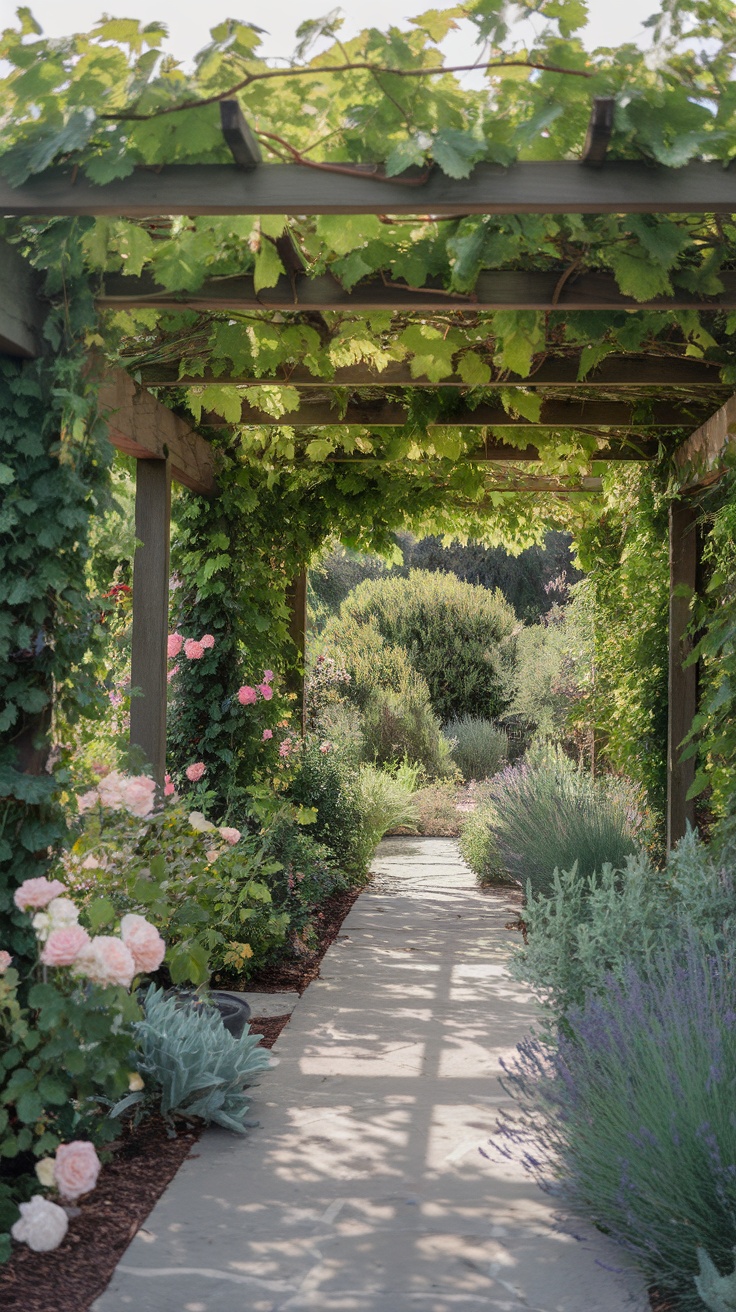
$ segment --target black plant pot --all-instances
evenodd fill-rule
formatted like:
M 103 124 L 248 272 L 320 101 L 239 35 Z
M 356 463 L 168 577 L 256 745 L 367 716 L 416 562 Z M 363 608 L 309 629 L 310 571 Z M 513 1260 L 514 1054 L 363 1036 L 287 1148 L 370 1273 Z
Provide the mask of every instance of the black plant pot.
M 214 1007 L 219 1013 L 228 1032 L 236 1039 L 241 1037 L 251 1014 L 251 1008 L 244 998 L 223 991 L 213 990 L 203 997 L 191 990 L 179 989 L 170 989 L 168 993 L 177 997 L 181 1005 L 195 1007 Z

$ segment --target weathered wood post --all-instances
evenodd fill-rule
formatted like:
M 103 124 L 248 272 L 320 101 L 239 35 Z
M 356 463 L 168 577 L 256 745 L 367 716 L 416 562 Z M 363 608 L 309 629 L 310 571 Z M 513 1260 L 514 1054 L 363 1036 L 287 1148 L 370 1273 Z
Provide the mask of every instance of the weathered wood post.
M 692 650 L 692 641 L 686 633 L 690 618 L 690 603 L 696 590 L 698 570 L 698 536 L 696 511 L 687 500 L 671 502 L 669 517 L 669 550 L 670 572 L 667 785 L 667 850 L 671 849 L 685 833 L 687 822 L 694 825 L 695 803 L 686 797 L 695 777 L 695 760 L 691 757 L 682 761 L 680 749 L 682 742 L 692 725 L 697 709 L 697 669 L 695 664 L 685 666 L 684 662 Z
M 305 686 L 305 674 L 307 623 L 307 571 L 304 567 L 290 585 L 287 591 L 287 600 L 290 610 L 289 632 L 297 652 L 297 662 L 291 681 L 291 689 L 297 693 L 301 712 L 302 734 L 306 733 L 306 722 L 307 710 Z
M 138 459 L 136 466 L 136 536 L 140 544 L 135 551 L 133 577 L 133 611 L 131 687 L 139 692 L 131 699 L 130 742 L 143 751 L 158 785 L 163 788 L 166 756 L 167 663 L 171 488 L 171 472 L 169 458 L 159 459 Z

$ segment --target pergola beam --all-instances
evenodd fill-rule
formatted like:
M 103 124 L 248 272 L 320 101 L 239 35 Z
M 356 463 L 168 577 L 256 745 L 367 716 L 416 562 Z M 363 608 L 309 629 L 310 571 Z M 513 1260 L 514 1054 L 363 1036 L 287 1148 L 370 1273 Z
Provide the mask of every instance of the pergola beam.
M 503 388 L 533 388 L 548 386 L 583 389 L 608 387 L 627 388 L 647 387 L 718 388 L 720 365 L 682 357 L 634 357 L 610 355 L 582 379 L 578 376 L 585 359 L 583 353 L 572 356 L 546 359 L 529 378 L 496 376 L 488 386 Z M 438 381 L 413 377 L 409 362 L 392 362 L 380 373 L 365 363 L 338 368 L 330 379 L 316 377 L 303 365 L 286 366 L 263 378 L 250 373 L 216 376 L 206 368 L 202 375 L 180 374 L 179 363 L 142 365 L 136 371 L 145 387 L 156 387 L 218 385 L 250 387 L 283 386 L 324 389 L 332 386 L 426 388 L 468 388 L 468 384 L 457 374 Z
M 721 408 L 701 425 L 674 453 L 674 463 L 678 473 L 680 492 L 691 492 L 710 485 L 721 477 L 736 453 L 736 396 L 731 396 Z
M 482 403 L 474 408 L 464 407 L 433 422 L 429 427 L 556 428 L 595 428 L 678 429 L 689 428 L 694 420 L 688 419 L 685 407 L 664 403 L 653 403 L 638 416 L 636 407 L 624 402 L 588 400 L 583 401 L 551 400 L 542 402 L 539 420 L 532 420 L 522 415 L 511 415 L 500 405 Z M 298 409 L 276 418 L 244 400 L 242 404 L 240 423 L 251 426 L 309 428 L 326 426 L 397 427 L 407 423 L 407 411 L 403 405 L 394 401 L 349 402 L 343 414 L 328 402 L 303 401 Z M 227 426 L 225 421 L 214 412 L 206 412 L 201 421 L 211 427 Z
M 40 351 L 42 328 L 48 306 L 41 298 L 41 280 L 37 272 L 20 254 L 15 248 L 0 239 L 0 354 L 29 359 L 37 357 Z
M 247 172 L 235 165 L 170 165 L 137 168 L 128 176 L 99 187 L 70 167 L 47 170 L 15 188 L 0 179 L 0 213 L 11 216 L 58 216 L 101 215 L 138 218 L 183 215 L 426 214 L 439 216 L 460 214 L 593 213 L 736 213 L 736 174 L 718 162 L 693 162 L 681 168 L 665 169 L 646 162 L 613 160 L 594 170 L 576 161 L 522 161 L 507 168 L 489 163 L 477 165 L 468 179 L 452 180 L 435 167 L 420 186 L 409 173 L 398 179 L 383 179 L 375 166 L 345 164 L 343 174 L 298 164 L 266 164 Z
M 99 394 L 99 409 L 108 424 L 110 441 L 118 449 L 141 460 L 170 460 L 172 478 L 203 496 L 211 496 L 217 493 L 214 452 L 208 442 L 191 428 L 187 423 L 149 393 L 139 388 L 124 370 L 116 370 L 104 381 Z
M 543 459 L 543 454 L 537 446 L 531 445 L 520 447 L 503 443 L 487 443 L 484 448 L 463 454 L 453 464 L 468 463 L 534 463 Z M 618 462 L 643 463 L 654 459 L 658 449 L 657 444 L 644 442 L 636 445 L 606 446 L 598 449 L 588 455 L 589 462 Z M 356 464 L 370 466 L 396 462 L 397 458 L 377 455 L 345 454 L 337 453 L 327 457 L 327 463 Z
M 418 289 L 380 280 L 369 280 L 348 291 L 329 273 L 315 278 L 298 272 L 280 278 L 276 286 L 256 292 L 251 274 L 207 280 L 195 292 L 162 290 L 150 275 L 107 274 L 96 302 L 98 309 L 128 310 L 138 308 L 233 313 L 273 309 L 283 311 L 337 311 L 355 313 L 380 310 L 421 312 L 425 317 L 437 312 L 474 315 L 483 311 L 505 310 L 572 311 L 630 311 L 695 309 L 736 310 L 736 271 L 719 271 L 723 292 L 707 298 L 677 287 L 672 294 L 638 302 L 620 291 L 611 273 L 585 273 L 561 283 L 561 270 L 551 272 L 505 270 L 481 273 L 472 294 L 451 293 L 435 280 Z M 250 175 L 238 174 L 239 178 L 260 176 L 261 169 Z M 601 176 L 591 169 L 590 176 Z

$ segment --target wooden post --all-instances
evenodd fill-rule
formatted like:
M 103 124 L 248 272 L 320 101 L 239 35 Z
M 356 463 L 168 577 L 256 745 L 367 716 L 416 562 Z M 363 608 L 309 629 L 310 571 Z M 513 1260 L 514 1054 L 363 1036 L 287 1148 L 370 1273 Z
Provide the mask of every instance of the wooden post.
M 133 578 L 133 614 L 131 684 L 140 693 L 131 700 L 130 742 L 143 750 L 158 785 L 163 789 L 166 754 L 167 650 L 168 627 L 171 472 L 168 459 L 138 459 L 136 467 L 136 536 L 141 544 L 135 551 Z
M 692 757 L 682 761 L 679 749 L 693 722 L 697 707 L 697 669 L 694 664 L 684 667 L 683 663 L 692 649 L 692 640 L 685 635 L 690 619 L 690 602 L 696 589 L 698 568 L 698 540 L 696 510 L 686 501 L 675 501 L 670 505 L 669 528 L 670 589 L 669 618 L 668 741 L 667 778 L 667 850 L 671 849 L 685 833 L 687 822 L 694 825 L 695 809 L 694 800 L 686 797 L 695 775 L 695 761 Z
M 297 652 L 296 670 L 293 677 L 292 690 L 297 692 L 301 709 L 302 733 L 306 733 L 306 716 L 307 712 L 304 673 L 306 654 L 307 616 L 307 571 L 305 567 L 293 580 L 287 592 L 287 599 L 290 609 L 290 636 Z

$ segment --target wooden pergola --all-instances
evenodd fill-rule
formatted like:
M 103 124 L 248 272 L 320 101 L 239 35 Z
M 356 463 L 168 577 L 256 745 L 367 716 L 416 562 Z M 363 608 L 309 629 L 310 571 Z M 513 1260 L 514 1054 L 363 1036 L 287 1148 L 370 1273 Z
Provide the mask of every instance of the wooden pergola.
M 363 365 L 340 369 L 330 381 L 311 377 L 302 365 L 269 377 L 181 377 L 178 363 L 143 367 L 138 384 L 122 368 L 105 377 L 99 399 L 113 445 L 137 459 L 136 535 L 140 543 L 134 560 L 132 684 L 142 692 L 131 704 L 131 740 L 142 748 L 161 782 L 165 767 L 170 503 L 172 478 L 204 497 L 218 495 L 216 457 L 208 439 L 147 390 L 212 383 L 243 388 L 242 424 L 312 427 L 330 424 L 402 426 L 406 417 L 402 389 L 440 386 L 457 392 L 457 405 L 445 422 L 464 429 L 514 430 L 514 442 L 479 436 L 478 448 L 460 459 L 488 464 L 493 491 L 595 492 L 602 485 L 594 466 L 606 461 L 650 461 L 662 446 L 671 452 L 680 491 L 670 510 L 670 571 L 667 842 L 671 846 L 694 820 L 694 802 L 686 797 L 694 778 L 694 760 L 683 760 L 679 749 L 697 710 L 697 669 L 687 662 L 690 600 L 697 587 L 699 551 L 695 497 L 723 476 L 736 433 L 736 399 L 718 384 L 718 366 L 702 361 L 651 356 L 609 356 L 578 382 L 578 360 L 547 359 L 531 378 L 497 378 L 485 387 L 544 389 L 539 421 L 509 415 L 500 403 L 467 404 L 460 377 L 438 383 L 412 376 L 407 366 L 393 363 L 380 375 Z M 234 164 L 141 168 L 119 181 L 96 187 L 70 169 L 51 170 L 14 189 L 0 179 L 0 212 L 9 216 L 109 215 L 140 218 L 237 214 L 427 214 L 434 215 L 560 213 L 736 213 L 736 171 L 700 161 L 674 171 L 637 162 L 605 161 L 607 139 L 598 101 L 581 161 L 533 162 L 510 166 L 478 165 L 468 180 L 455 181 L 434 170 L 420 186 L 411 176 L 388 180 L 371 166 L 353 165 L 351 175 L 298 165 L 261 164 L 253 138 L 235 102 L 222 102 L 222 123 Z M 218 279 L 189 294 L 164 291 L 147 277 L 107 275 L 96 302 L 101 309 L 141 307 L 219 311 L 278 310 L 281 316 L 307 309 L 358 312 L 384 308 L 430 315 L 437 310 L 468 314 L 500 309 L 631 311 L 691 307 L 718 310 L 736 308 L 736 273 L 722 275 L 723 292 L 707 299 L 685 292 L 642 303 L 621 295 L 610 275 L 585 273 L 562 280 L 557 273 L 505 271 L 482 273 L 473 296 L 368 281 L 348 293 L 329 275 L 313 278 L 297 267 L 268 291 L 256 293 L 251 276 Z M 12 247 L 0 244 L 0 352 L 29 359 L 38 354 L 44 310 L 33 271 Z M 590 474 L 565 480 L 523 470 L 541 457 L 535 434 L 552 428 L 576 429 L 599 439 Z M 299 388 L 299 409 L 275 420 L 247 399 L 249 388 L 269 385 Z M 303 655 L 306 629 L 306 574 L 291 585 L 292 635 Z M 326 390 L 339 385 L 349 392 L 346 412 L 335 411 Z M 226 428 L 220 416 L 204 414 L 203 426 Z M 377 457 L 335 454 L 331 459 L 376 461 Z

